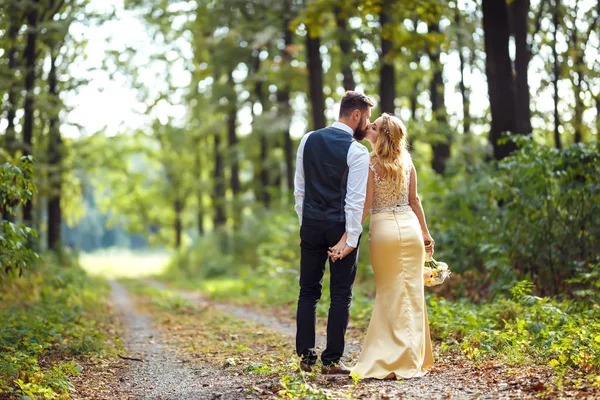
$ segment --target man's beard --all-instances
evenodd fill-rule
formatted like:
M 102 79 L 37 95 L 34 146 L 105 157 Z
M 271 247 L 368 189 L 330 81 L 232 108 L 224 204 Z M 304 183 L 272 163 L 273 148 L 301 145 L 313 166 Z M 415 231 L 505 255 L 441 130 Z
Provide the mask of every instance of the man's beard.
M 360 141 L 361 141 L 365 138 L 366 134 L 366 129 L 364 129 L 359 125 L 354 131 L 354 132 L 353 136 L 355 140 Z

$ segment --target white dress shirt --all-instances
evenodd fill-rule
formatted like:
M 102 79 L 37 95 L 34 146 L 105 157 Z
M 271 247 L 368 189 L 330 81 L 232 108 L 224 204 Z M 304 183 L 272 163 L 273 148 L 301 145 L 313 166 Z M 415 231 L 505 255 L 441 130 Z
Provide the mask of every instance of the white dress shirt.
M 366 190 L 368 178 L 369 164 L 369 156 L 367 148 L 363 145 L 356 141 L 352 141 L 347 156 L 347 164 L 349 168 L 344 211 L 345 211 L 347 239 L 348 246 L 355 247 L 357 246 L 359 236 L 362 232 L 362 217 L 366 195 Z M 295 195 L 295 210 L 298 214 L 300 226 L 302 224 L 302 217 L 305 188 L 305 181 L 303 161 L 303 156 L 305 144 L 312 131 L 303 137 L 298 148 L 296 161 L 295 184 L 294 197 Z M 348 126 L 340 122 L 334 122 L 331 127 L 345 132 L 350 135 L 353 135 L 353 130 Z

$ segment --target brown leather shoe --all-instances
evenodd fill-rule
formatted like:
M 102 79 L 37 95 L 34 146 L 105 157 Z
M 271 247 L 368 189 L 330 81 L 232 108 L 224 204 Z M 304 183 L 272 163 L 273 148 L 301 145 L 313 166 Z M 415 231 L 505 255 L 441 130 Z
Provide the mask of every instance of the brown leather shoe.
M 325 366 L 322 367 L 322 374 L 327 375 L 350 375 L 350 369 L 345 366 L 341 361 L 337 363 Z
M 300 369 L 305 372 L 309 372 L 308 373 L 312 372 L 313 368 L 316 365 L 314 364 L 310 364 L 302 362 L 300 362 Z

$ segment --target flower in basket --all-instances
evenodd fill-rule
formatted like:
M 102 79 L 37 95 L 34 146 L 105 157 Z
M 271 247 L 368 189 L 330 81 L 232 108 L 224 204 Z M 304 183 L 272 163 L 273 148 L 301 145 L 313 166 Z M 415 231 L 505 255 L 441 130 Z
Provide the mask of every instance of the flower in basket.
M 447 264 L 443 262 L 439 262 L 432 258 L 431 253 L 426 253 L 426 258 L 424 266 L 424 285 L 430 287 L 439 285 L 442 283 L 451 275 L 451 271 L 449 269 Z

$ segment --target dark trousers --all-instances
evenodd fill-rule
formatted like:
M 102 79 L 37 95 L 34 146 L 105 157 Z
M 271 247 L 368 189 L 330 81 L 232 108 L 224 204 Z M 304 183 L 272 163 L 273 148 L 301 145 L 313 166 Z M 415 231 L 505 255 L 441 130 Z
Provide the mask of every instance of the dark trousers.
M 297 323 L 296 350 L 302 361 L 311 364 L 315 363 L 318 357 L 315 348 L 316 308 L 321 296 L 323 279 L 326 263 L 328 259 L 328 249 L 337 243 L 345 231 L 345 224 L 322 221 L 314 221 L 306 220 L 300 230 L 301 248 L 300 291 L 297 310 Z M 333 263 L 329 259 L 330 271 L 330 303 L 327 327 L 327 345 L 321 356 L 322 364 L 329 365 L 338 362 L 343 355 L 345 344 L 345 333 L 348 326 L 353 284 L 356 277 L 358 248 L 347 256 Z

